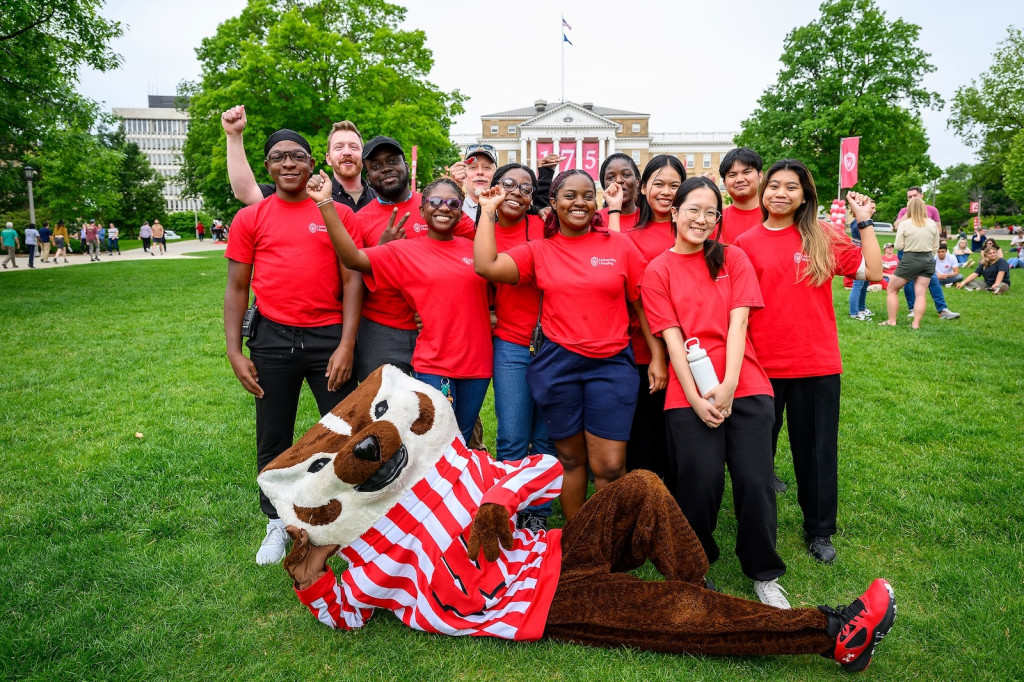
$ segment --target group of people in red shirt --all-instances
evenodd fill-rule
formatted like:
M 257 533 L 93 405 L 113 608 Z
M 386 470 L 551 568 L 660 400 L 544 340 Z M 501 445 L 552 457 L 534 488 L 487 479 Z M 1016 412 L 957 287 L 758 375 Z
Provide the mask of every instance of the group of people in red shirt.
M 571 169 L 557 175 L 546 158 L 539 176 L 525 164 L 498 166 L 494 148 L 476 144 L 451 174 L 414 193 L 401 144 L 385 136 L 364 142 L 353 124 L 343 121 L 332 129 L 325 158 L 333 173 L 316 172 L 310 145 L 299 133 L 280 129 L 265 142 L 265 166 L 275 184 L 259 187 L 243 158 L 244 108 L 224 112 L 231 186 L 247 205 L 233 220 L 224 318 L 228 358 L 242 385 L 257 397 L 257 464 L 260 469 L 291 444 L 299 389 L 306 380 L 323 415 L 376 367 L 389 362 L 439 389 L 451 401 L 464 440 L 470 441 L 491 377 L 494 381 L 499 460 L 555 450 L 564 470 L 561 510 L 570 521 L 585 502 L 589 477 L 600 489 L 635 467 L 653 469 L 671 489 L 712 562 L 720 555 L 713 536 L 729 467 L 738 522 L 737 553 L 762 602 L 789 607 L 778 581 L 786 566 L 777 553 L 773 456 L 785 414 L 809 552 L 819 561 L 832 562 L 837 502 L 837 453 L 841 364 L 831 293 L 831 277 L 841 274 L 876 280 L 881 278 L 881 252 L 872 236 L 873 202 L 850 192 L 849 206 L 865 235 L 862 248 L 817 219 L 818 199 L 812 175 L 799 160 L 781 160 L 763 172 L 761 158 L 750 149 L 735 149 L 723 159 L 720 172 L 733 203 L 725 209 L 718 185 L 706 177 L 690 177 L 676 157 L 657 156 L 641 172 L 629 155 L 613 154 L 599 169 L 605 207 L 598 211 L 598 187 L 587 172 Z M 269 527 L 256 561 L 273 564 L 284 557 L 287 536 L 273 506 L 263 497 Z M 696 337 L 719 377 L 717 385 L 700 390 L 687 361 L 688 347 Z M 520 514 L 520 526 L 540 531 L 550 508 Z M 247 320 L 249 358 L 242 351 L 242 327 Z M 251 288 L 258 312 L 247 315 Z

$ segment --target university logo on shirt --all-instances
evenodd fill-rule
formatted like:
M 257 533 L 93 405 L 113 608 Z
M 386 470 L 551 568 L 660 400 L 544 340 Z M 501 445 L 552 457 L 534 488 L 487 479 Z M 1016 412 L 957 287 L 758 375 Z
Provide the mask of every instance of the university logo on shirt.
M 316 223 L 312 222 L 308 225 L 308 229 L 311 234 L 315 234 L 318 232 L 327 232 L 327 229 L 325 225 L 320 225 Z
M 424 232 L 428 230 L 427 224 L 423 223 L 413 223 L 412 230 L 416 233 Z
M 590 260 L 590 264 L 594 267 L 596 267 L 604 265 L 608 266 L 615 265 L 617 259 L 613 258 L 601 258 L 594 255 Z
M 473 259 L 466 257 L 462 257 L 462 261 L 466 264 L 472 266 L 474 262 Z
M 798 265 L 802 262 L 806 263 L 810 262 L 810 258 L 807 254 L 800 252 L 794 252 L 793 258 L 794 264 Z

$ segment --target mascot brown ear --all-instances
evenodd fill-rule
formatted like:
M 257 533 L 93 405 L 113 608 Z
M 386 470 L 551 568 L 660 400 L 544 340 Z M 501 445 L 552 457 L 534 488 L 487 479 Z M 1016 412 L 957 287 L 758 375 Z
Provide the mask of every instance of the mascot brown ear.
M 503 506 L 493 503 L 486 503 L 479 508 L 474 518 L 467 547 L 467 552 L 470 559 L 477 561 L 482 548 L 486 560 L 494 563 L 500 555 L 499 543 L 507 550 L 511 550 L 513 545 L 509 514 Z

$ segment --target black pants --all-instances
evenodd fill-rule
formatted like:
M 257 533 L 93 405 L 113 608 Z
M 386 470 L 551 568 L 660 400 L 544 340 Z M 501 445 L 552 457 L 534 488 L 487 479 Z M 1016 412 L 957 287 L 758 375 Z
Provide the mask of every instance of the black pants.
M 666 393 L 664 389 L 651 394 L 647 377 L 648 365 L 637 365 L 639 377 L 638 397 L 627 447 L 626 470 L 631 471 L 638 469 L 644 469 L 654 472 L 664 481 L 668 472 L 668 449 L 666 440 L 665 411 L 665 399 Z
M 328 391 L 326 372 L 328 361 L 341 342 L 342 324 L 308 328 L 287 326 L 273 322 L 264 317 L 260 319 L 256 335 L 247 342 L 251 359 L 257 370 L 260 385 L 264 391 L 264 397 L 255 399 L 256 413 L 257 473 L 293 444 L 296 414 L 303 380 L 307 383 L 315 398 L 320 414 L 325 415 L 356 387 L 354 375 L 340 390 Z M 259 494 L 261 509 L 270 519 L 279 518 L 276 510 L 261 490 Z
M 726 466 L 732 482 L 734 509 L 737 520 L 736 554 L 744 574 L 754 580 L 770 580 L 785 574 L 785 564 L 776 551 L 777 518 L 775 493 L 772 484 L 771 430 L 773 419 L 772 397 L 765 395 L 735 398 L 730 416 L 717 428 L 707 427 L 692 408 L 669 409 L 666 413 L 669 450 L 672 455 L 670 489 L 701 544 L 710 563 L 720 557 L 720 550 L 713 537 L 722 503 Z
M 775 395 L 775 419 L 772 436 L 772 445 L 775 452 L 785 413 L 797 485 L 798 501 L 803 513 L 805 534 L 813 536 L 832 536 L 836 531 L 838 488 L 838 436 L 841 382 L 839 374 L 814 377 L 789 379 L 770 379 Z

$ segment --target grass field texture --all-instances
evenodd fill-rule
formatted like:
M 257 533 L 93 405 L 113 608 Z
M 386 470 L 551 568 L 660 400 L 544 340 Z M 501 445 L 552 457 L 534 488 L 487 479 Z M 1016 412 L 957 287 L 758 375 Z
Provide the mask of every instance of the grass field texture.
M 110 262 L 98 267 L 10 273 L 0 281 L 0 679 L 626 680 L 692 680 L 839 679 L 847 674 L 822 657 L 726 658 L 660 655 L 627 650 L 598 650 L 549 642 L 530 644 L 428 635 L 406 629 L 389 613 L 378 613 L 361 632 L 334 632 L 322 626 L 296 601 L 283 568 L 255 566 L 254 556 L 265 527 L 256 500 L 253 403 L 234 378 L 223 352 L 221 309 L 226 267 L 218 252 L 194 260 Z M 829 567 L 808 558 L 801 540 L 795 482 L 784 435 L 777 468 L 791 490 L 779 497 L 779 548 L 790 569 L 781 580 L 794 606 L 847 603 L 881 575 L 895 585 L 900 615 L 867 674 L 874 679 L 1003 680 L 1023 678 L 1021 623 L 1024 610 L 1024 447 L 1022 443 L 1022 289 L 1001 297 L 946 289 L 949 306 L 964 316 L 958 321 L 939 321 L 931 304 L 921 331 L 911 332 L 903 307 L 895 330 L 847 318 L 847 294 L 836 280 L 835 303 L 845 367 L 840 440 L 839 560 Z M 752 589 L 731 552 L 736 527 L 728 491 L 717 536 L 724 555 L 709 574 L 724 592 L 753 599 Z M 296 434 L 318 419 L 312 398 L 304 391 Z M 490 399 L 483 420 L 491 443 L 495 426 Z M 883 312 L 884 294 L 870 293 L 867 307 Z

